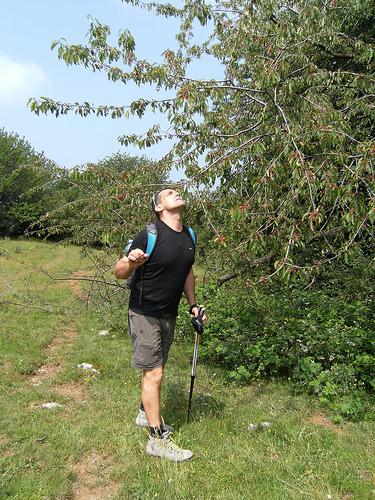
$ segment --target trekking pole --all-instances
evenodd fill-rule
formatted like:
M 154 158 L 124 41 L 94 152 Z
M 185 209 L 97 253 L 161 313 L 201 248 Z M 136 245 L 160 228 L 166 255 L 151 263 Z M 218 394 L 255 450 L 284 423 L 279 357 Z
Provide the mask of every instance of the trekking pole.
M 189 396 L 188 411 L 188 415 L 187 420 L 189 424 L 192 398 L 195 379 L 196 373 L 196 366 L 198 354 L 198 350 L 200 338 L 203 332 L 203 315 L 205 310 L 203 307 L 199 307 L 199 312 L 197 317 L 193 317 L 191 321 L 193 326 L 195 330 L 195 341 L 193 357 L 191 374 L 190 391 Z

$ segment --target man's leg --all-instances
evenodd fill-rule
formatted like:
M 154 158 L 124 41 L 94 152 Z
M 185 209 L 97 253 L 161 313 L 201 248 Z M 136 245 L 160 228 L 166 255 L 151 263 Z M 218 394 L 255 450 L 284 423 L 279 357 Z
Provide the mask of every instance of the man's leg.
M 160 390 L 163 377 L 163 366 L 143 371 L 142 386 L 142 401 L 146 414 L 148 422 L 150 427 L 160 427 L 161 423 L 160 410 Z
M 182 462 L 190 459 L 193 455 L 191 451 L 180 449 L 169 437 L 170 428 L 163 423 L 160 414 L 160 390 L 163 377 L 164 366 L 167 360 L 169 348 L 173 338 L 175 318 L 165 320 L 139 315 L 129 309 L 129 330 L 131 334 L 133 347 L 132 356 L 132 367 L 143 369 L 142 386 L 142 402 L 145 409 L 149 427 L 149 437 L 146 450 L 149 455 L 166 458 L 175 462 Z M 144 413 L 140 411 L 135 423 L 144 427 Z M 161 364 L 155 368 L 144 368 L 157 362 Z
M 193 455 L 191 451 L 179 448 L 174 442 L 170 440 L 169 436 L 163 422 L 161 422 L 160 411 L 160 391 L 163 374 L 163 366 L 152 369 L 144 370 L 142 382 L 142 399 L 149 425 L 149 437 L 146 450 L 149 455 L 165 458 L 175 462 L 183 462 L 191 459 Z

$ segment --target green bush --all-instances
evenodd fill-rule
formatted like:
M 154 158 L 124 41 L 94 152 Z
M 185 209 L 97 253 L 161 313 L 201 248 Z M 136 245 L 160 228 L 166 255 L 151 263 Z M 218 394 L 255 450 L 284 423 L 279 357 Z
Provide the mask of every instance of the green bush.
M 298 387 L 317 395 L 323 405 L 332 410 L 338 419 L 344 417 L 352 420 L 363 418 L 369 410 L 368 405 L 375 387 L 375 342 L 374 338 L 375 322 L 373 284 L 375 280 L 374 266 L 369 266 L 367 260 L 359 260 L 354 267 L 343 267 L 328 271 L 317 279 L 314 288 L 286 287 L 281 284 L 263 285 L 257 288 L 248 288 L 243 284 L 232 282 L 218 289 L 205 290 L 197 296 L 209 295 L 206 301 L 209 315 L 200 352 L 203 360 L 226 367 L 230 380 L 245 382 L 261 377 L 283 376 L 293 381 Z
M 53 199 L 55 186 L 55 179 L 59 168 L 41 153 L 36 152 L 29 143 L 14 133 L 9 133 L 0 128 L 0 236 L 14 236 L 23 235 L 30 224 L 34 223 L 55 204 Z

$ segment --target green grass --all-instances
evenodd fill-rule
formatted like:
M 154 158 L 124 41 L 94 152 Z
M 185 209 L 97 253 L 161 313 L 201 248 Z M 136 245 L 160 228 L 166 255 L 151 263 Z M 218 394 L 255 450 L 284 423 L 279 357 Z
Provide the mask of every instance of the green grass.
M 31 499 L 47 498 L 58 499 L 74 498 L 73 491 L 86 485 L 92 493 L 110 491 L 114 499 L 135 498 L 299 499 L 303 498 L 364 499 L 375 498 L 375 422 L 349 423 L 334 426 L 322 418 L 322 411 L 313 400 L 293 393 L 285 383 L 263 383 L 240 387 L 228 385 L 220 372 L 198 362 L 191 424 L 186 424 L 186 414 L 193 336 L 190 343 L 176 344 L 172 347 L 163 388 L 163 413 L 167 422 L 175 426 L 174 438 L 177 443 L 193 450 L 196 458 L 190 463 L 175 464 L 145 455 L 146 433 L 135 428 L 134 421 L 139 400 L 139 374 L 129 367 L 130 344 L 124 328 L 115 325 L 121 324 L 90 309 L 74 294 L 66 281 L 49 281 L 48 277 L 32 268 L 42 268 L 56 276 L 64 276 L 75 270 L 88 268 L 91 263 L 81 258 L 78 248 L 31 241 L 0 240 L 1 300 L 21 304 L 38 305 L 47 311 L 2 303 L 0 311 L 0 498 Z M 37 386 L 31 385 L 30 378 L 39 366 L 50 363 L 60 366 L 60 371 Z M 70 329 L 76 331 L 76 339 L 52 353 L 46 349 L 53 339 Z M 270 421 L 274 424 L 270 430 L 251 433 L 246 430 L 249 422 Z M 91 377 L 75 367 L 80 362 L 92 363 L 101 373 Z M 66 385 L 79 387 L 83 397 L 72 397 L 62 394 L 59 388 Z M 46 401 L 57 401 L 64 407 L 50 411 L 37 406 Z M 100 338 L 98 331 L 109 328 L 110 336 Z M 102 493 L 104 499 L 112 496 Z

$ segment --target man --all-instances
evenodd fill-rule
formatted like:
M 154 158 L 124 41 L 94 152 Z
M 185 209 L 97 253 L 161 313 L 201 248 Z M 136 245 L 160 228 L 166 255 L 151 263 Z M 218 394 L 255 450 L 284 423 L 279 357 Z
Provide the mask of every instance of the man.
M 195 291 L 195 279 L 192 267 L 195 253 L 195 245 L 189 233 L 182 223 L 182 217 L 186 203 L 175 189 L 162 189 L 153 196 L 152 202 L 153 210 L 156 215 L 157 242 L 150 258 L 145 252 L 147 245 L 147 230 L 141 231 L 132 243 L 128 256 L 121 259 L 115 264 L 114 273 L 117 278 L 128 278 L 134 271 L 129 306 L 129 330 L 132 340 L 132 367 L 143 370 L 141 405 L 136 421 L 137 425 L 149 427 L 148 454 L 167 458 L 176 462 L 189 460 L 193 455 L 190 450 L 181 450 L 169 437 L 171 428 L 165 425 L 160 414 L 160 391 L 164 369 L 168 356 L 169 349 L 173 340 L 179 302 L 184 291 L 191 313 L 197 316 L 199 311 L 196 304 Z

